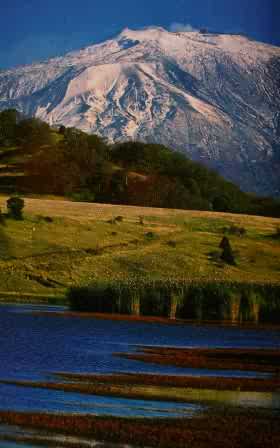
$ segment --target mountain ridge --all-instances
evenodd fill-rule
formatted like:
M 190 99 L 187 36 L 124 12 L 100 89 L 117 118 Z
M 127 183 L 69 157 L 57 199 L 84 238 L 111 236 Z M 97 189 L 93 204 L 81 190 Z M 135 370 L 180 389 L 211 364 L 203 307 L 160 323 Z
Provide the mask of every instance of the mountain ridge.
M 280 195 L 279 171 L 280 165 L 280 48 L 263 43 L 259 43 L 240 35 L 193 32 L 169 32 L 160 27 L 136 31 L 125 29 L 113 39 L 42 62 L 0 72 L 0 110 L 10 107 L 16 108 L 25 115 L 36 116 L 53 125 L 73 126 L 91 133 L 96 133 L 112 141 L 136 140 L 163 143 L 217 170 L 228 179 L 238 183 L 243 190 L 276 196 Z

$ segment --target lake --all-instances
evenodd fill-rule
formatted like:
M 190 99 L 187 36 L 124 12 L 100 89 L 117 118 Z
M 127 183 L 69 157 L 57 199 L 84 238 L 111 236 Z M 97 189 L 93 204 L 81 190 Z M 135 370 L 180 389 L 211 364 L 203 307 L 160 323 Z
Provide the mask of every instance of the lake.
M 78 373 L 100 373 L 135 372 L 180 375 L 259 376 L 265 375 L 249 372 L 178 368 L 145 363 L 113 356 L 115 352 L 131 352 L 142 346 L 163 346 L 217 348 L 222 347 L 245 348 L 280 348 L 279 331 L 262 329 L 255 330 L 242 328 L 188 325 L 166 325 L 155 323 L 116 321 L 75 317 L 65 317 L 55 314 L 32 313 L 36 311 L 64 311 L 63 307 L 28 305 L 0 305 L 0 380 L 40 380 L 55 381 L 54 372 L 60 371 Z M 196 396 L 194 391 L 191 403 L 178 403 L 96 396 L 84 394 L 0 384 L 0 410 L 40 411 L 61 412 L 102 415 L 153 417 L 166 417 L 191 416 L 203 409 L 203 395 Z M 208 400 L 246 405 L 247 401 L 250 405 L 280 409 L 280 394 L 259 394 L 252 393 L 248 395 L 233 392 L 225 395 L 208 391 Z

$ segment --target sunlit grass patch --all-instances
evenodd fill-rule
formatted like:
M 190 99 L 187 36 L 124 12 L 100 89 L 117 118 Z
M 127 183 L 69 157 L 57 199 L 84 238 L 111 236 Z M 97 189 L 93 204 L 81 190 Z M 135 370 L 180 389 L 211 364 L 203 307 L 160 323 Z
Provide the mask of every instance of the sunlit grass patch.
M 280 280 L 279 268 L 280 246 L 277 239 L 272 238 L 279 223 L 277 219 L 229 214 L 178 210 L 169 210 L 101 204 L 80 203 L 53 199 L 25 199 L 24 220 L 20 222 L 6 220 L 6 225 L 0 225 L 0 270 L 12 279 L 2 283 L 2 289 L 11 288 L 13 282 L 25 289 L 42 291 L 43 287 L 32 280 L 26 280 L 26 270 L 50 272 L 56 281 L 70 286 L 87 284 L 93 280 L 114 280 L 130 278 L 136 275 L 152 279 L 164 279 L 167 275 L 175 279 L 189 278 L 194 279 L 246 282 L 274 282 Z M 224 229 L 233 226 L 246 229 L 245 235 L 227 234 L 237 262 L 237 266 L 229 266 L 220 261 L 219 245 L 224 234 Z M 6 197 L 0 197 L 0 207 L 5 214 Z M 114 225 L 107 222 L 120 216 Z M 217 253 L 217 258 L 211 257 L 210 253 Z M 142 220 L 140 225 L 139 216 Z

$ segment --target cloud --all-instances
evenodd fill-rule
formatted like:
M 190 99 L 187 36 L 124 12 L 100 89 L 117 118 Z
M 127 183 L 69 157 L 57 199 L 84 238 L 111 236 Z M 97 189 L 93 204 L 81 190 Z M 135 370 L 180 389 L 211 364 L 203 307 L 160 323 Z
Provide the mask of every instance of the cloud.
M 169 27 L 169 30 L 172 32 L 193 32 L 198 31 L 198 30 L 194 28 L 191 24 L 186 24 L 177 22 L 173 22 Z

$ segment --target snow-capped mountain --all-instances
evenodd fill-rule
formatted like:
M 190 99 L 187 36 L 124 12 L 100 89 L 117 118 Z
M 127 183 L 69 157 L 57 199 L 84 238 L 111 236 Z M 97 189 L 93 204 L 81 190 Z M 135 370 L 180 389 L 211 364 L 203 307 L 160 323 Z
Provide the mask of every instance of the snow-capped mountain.
M 113 142 L 128 139 L 157 142 L 178 149 L 193 158 L 216 168 L 226 177 L 241 185 L 244 190 L 280 196 L 280 48 L 253 41 L 243 36 L 195 32 L 169 32 L 161 28 L 153 28 L 140 31 L 126 29 L 113 39 L 47 61 L 0 72 L 0 110 L 13 106 L 25 114 L 37 116 L 53 125 L 75 126 L 85 131 L 101 135 Z

